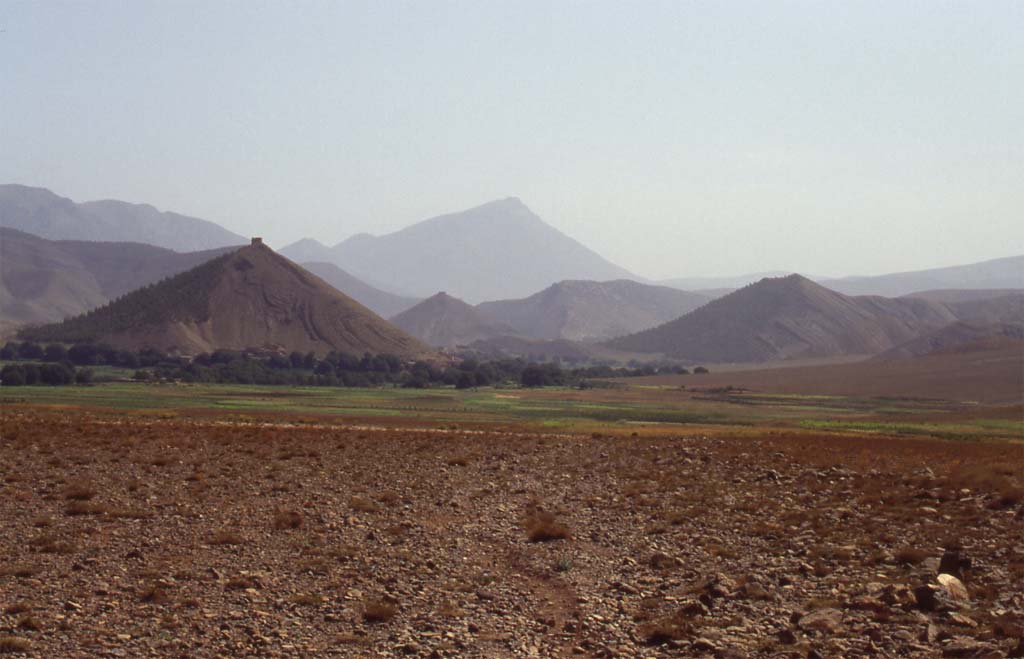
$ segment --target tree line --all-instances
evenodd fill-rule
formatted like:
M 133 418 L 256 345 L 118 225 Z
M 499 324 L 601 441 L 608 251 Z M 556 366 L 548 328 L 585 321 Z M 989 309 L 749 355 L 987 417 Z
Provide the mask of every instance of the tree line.
M 369 387 L 392 386 L 419 388 L 450 386 L 460 389 L 499 385 L 528 387 L 559 386 L 589 387 L 598 379 L 689 372 L 677 365 L 636 365 L 629 367 L 564 365 L 558 361 L 538 363 L 518 358 L 482 360 L 470 357 L 451 364 L 404 360 L 396 355 L 365 353 L 361 356 L 334 351 L 321 358 L 310 352 L 273 353 L 221 350 L 188 358 L 169 355 L 155 349 L 125 350 L 102 344 L 76 343 L 69 346 L 59 343 L 43 344 L 27 341 L 7 343 L 0 351 L 0 361 L 9 362 L 0 374 L 3 386 L 86 383 L 94 381 L 92 366 L 110 366 L 134 371 L 131 378 L 141 381 L 159 380 L 184 382 L 343 387 Z M 693 372 L 707 371 L 700 367 Z

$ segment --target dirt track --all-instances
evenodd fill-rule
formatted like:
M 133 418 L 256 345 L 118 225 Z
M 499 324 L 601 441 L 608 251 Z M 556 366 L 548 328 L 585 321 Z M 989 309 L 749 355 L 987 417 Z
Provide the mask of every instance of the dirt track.
M 1024 625 L 1024 497 L 1019 446 L 781 434 L 760 439 L 518 436 L 306 427 L 237 427 L 208 422 L 126 420 L 117 426 L 90 417 L 26 411 L 3 417 L 0 567 L 0 644 L 35 657 L 579 656 L 854 657 L 1013 656 Z M 957 548 L 965 593 L 936 590 L 930 606 L 919 586 L 935 585 L 943 550 Z

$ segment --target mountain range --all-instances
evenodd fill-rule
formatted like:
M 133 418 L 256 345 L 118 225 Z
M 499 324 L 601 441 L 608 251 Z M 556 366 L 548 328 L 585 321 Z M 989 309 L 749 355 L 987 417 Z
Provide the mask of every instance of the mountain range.
M 124 348 L 150 347 L 187 355 L 219 349 L 262 349 L 313 352 L 321 356 L 333 350 L 358 355 L 387 353 L 410 359 L 434 356 L 429 348 L 318 278 L 254 239 L 252 245 L 219 256 L 187 271 L 135 291 L 103 307 L 59 323 L 22 330 L 21 337 L 34 340 L 70 342 L 85 341 L 101 342 Z
M 52 322 L 96 308 L 134 289 L 184 271 L 235 248 L 225 248 L 185 253 L 139 243 L 72 241 L 68 240 L 52 241 L 9 228 L 0 228 L 0 329 L 21 325 Z
M 245 244 L 248 239 L 229 231 L 212 222 L 171 212 L 162 212 L 149 205 L 110 200 L 76 203 L 45 189 L 13 184 L 0 185 L 0 227 L 8 227 L 52 240 L 66 240 L 143 243 L 178 251 L 194 251 Z
M 543 221 L 517 198 L 506 198 L 460 212 L 432 218 L 383 236 L 360 234 L 329 248 L 307 239 L 282 248 L 281 253 L 297 261 L 325 261 L 333 263 L 375 286 L 414 297 L 426 297 L 443 290 L 470 303 L 499 299 L 525 297 L 558 281 L 569 279 L 605 280 L 637 278 Z

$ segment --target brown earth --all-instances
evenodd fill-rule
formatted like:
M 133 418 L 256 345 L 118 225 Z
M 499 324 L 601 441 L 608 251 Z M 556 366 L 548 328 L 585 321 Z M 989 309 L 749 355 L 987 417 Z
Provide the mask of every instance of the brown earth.
M 633 385 L 681 385 L 689 388 L 718 388 L 733 386 L 759 392 L 789 394 L 881 397 L 932 398 L 953 401 L 974 401 L 992 404 L 1020 404 L 1024 398 L 1024 352 L 1019 341 L 995 345 L 995 349 L 936 354 L 918 358 L 887 361 L 868 361 L 794 367 L 715 372 L 704 375 L 673 376 L 654 376 L 621 381 Z
M 680 657 L 1011 657 L 1024 632 L 1024 489 L 1020 445 L 783 433 L 741 439 L 724 436 L 575 436 L 445 430 L 369 430 L 335 425 L 233 424 L 214 417 L 185 420 L 56 412 L 10 404 L 0 420 L 0 516 L 0 650 L 31 657 Z

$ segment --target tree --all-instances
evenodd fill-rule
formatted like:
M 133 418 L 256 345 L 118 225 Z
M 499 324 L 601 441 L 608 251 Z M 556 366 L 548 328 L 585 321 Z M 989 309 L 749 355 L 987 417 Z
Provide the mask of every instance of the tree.
M 21 386 L 25 384 L 25 375 L 23 369 L 20 365 L 7 365 L 0 372 L 0 383 L 4 386 Z
M 61 344 L 49 344 L 45 350 L 43 360 L 47 362 L 61 362 L 67 360 L 68 356 L 68 350 Z
M 93 373 L 92 369 L 86 368 L 78 369 L 75 375 L 75 382 L 78 384 L 90 384 L 93 379 Z
M 698 366 L 693 369 L 693 373 L 696 374 L 708 374 L 709 372 L 710 371 L 706 368 L 702 366 Z
M 477 381 L 476 374 L 468 371 L 463 371 L 458 377 L 455 385 L 456 389 L 468 389 L 477 386 Z

